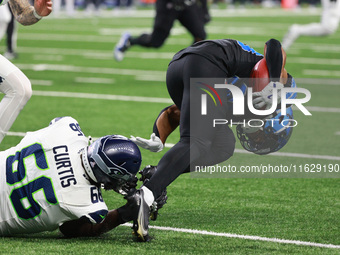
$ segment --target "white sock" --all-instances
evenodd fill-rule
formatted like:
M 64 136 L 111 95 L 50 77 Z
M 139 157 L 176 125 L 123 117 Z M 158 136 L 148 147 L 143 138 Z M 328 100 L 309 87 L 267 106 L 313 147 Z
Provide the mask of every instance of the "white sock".
M 151 190 L 144 186 L 143 185 L 141 189 L 144 191 L 144 199 L 148 206 L 151 206 L 154 201 L 154 196 Z

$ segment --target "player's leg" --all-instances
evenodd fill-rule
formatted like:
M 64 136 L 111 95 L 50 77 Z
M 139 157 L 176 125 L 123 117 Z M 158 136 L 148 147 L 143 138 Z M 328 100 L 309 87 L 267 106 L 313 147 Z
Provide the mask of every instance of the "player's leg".
M 72 16 L 75 14 L 75 1 L 73 0 L 65 0 L 66 10 L 66 14 L 71 17 Z
M 320 23 L 312 23 L 304 25 L 300 25 L 296 24 L 292 25 L 287 33 L 283 38 L 282 45 L 284 49 L 288 49 L 294 42 L 298 37 L 303 36 L 326 36 L 333 33 L 337 30 L 339 23 L 340 17 L 339 10 L 337 10 L 333 4 L 329 3 L 323 3 L 323 9 Z
M 211 17 L 209 13 L 208 5 L 207 0 L 201 0 L 197 2 L 198 5 L 201 10 L 204 24 L 206 24 L 211 21 Z
M 188 55 L 177 61 L 170 63 L 167 74 L 167 84 L 169 93 L 172 99 L 181 111 L 180 122 L 180 141 L 166 153 L 164 155 L 159 162 L 157 167 L 157 171 L 146 185 L 154 194 L 157 198 L 165 188 L 182 173 L 186 172 L 189 168 L 190 164 L 198 159 L 203 159 L 207 155 L 211 153 L 211 148 L 215 146 L 216 133 L 211 120 L 216 117 L 215 114 L 221 118 L 223 116 L 219 116 L 223 111 L 208 115 L 203 121 L 200 115 L 201 104 L 200 100 L 190 100 L 191 95 L 190 92 L 190 78 L 197 78 L 202 77 L 207 78 L 226 77 L 226 73 L 206 59 L 197 55 Z M 233 151 L 234 142 L 233 142 L 230 151 Z
M 172 9 L 168 9 L 166 6 L 167 1 L 158 0 L 160 1 L 156 1 L 156 15 L 154 21 L 153 32 L 150 34 L 142 34 L 136 37 L 131 36 L 128 32 L 123 33 L 118 43 L 115 47 L 114 52 L 114 56 L 117 61 L 122 61 L 124 57 L 124 53 L 132 46 L 137 45 L 144 47 L 150 48 L 158 48 L 162 46 L 169 35 L 172 27 L 176 18 L 176 12 Z
M 7 36 L 6 35 L 7 43 L 7 50 L 4 54 L 4 56 L 8 59 L 13 59 L 17 57 L 16 51 L 17 43 L 17 28 L 14 16 L 10 8 L 11 18 L 11 19 L 9 23 L 8 24 L 6 32 Z
M 2 141 L 7 132 L 10 128 L 14 122 L 18 115 L 25 105 L 30 98 L 32 94 L 31 84 L 29 80 L 20 70 L 4 57 L 0 54 L 0 92 L 5 94 L 3 98 L 0 103 L 0 142 Z
M 190 114 L 200 114 L 200 107 L 191 107 L 190 100 L 190 78 L 199 77 L 224 77 L 227 75 L 223 71 L 206 59 L 197 55 L 187 55 L 181 59 L 170 64 L 167 73 L 167 85 L 170 96 L 174 102 L 181 111 L 180 122 L 180 141 L 167 152 L 164 155 L 159 162 L 155 173 L 143 187 L 132 195 L 128 199 L 134 205 L 135 211 L 134 223 L 133 228 L 137 236 L 144 241 L 148 241 L 148 226 L 149 222 L 150 208 L 155 198 L 159 197 L 168 185 L 174 181 L 179 175 L 185 172 L 189 169 L 191 163 L 202 157 L 210 150 L 215 136 L 213 126 L 203 123 L 191 123 L 190 118 Z M 194 133 L 190 128 L 191 124 L 193 127 Z
M 336 7 L 339 6 L 340 6 L 340 4 L 338 3 L 332 3 L 334 2 L 330 3 L 330 7 L 328 10 L 324 10 L 322 14 L 321 21 L 321 25 L 323 26 L 324 30 L 323 35 L 329 35 L 335 33 L 338 28 L 340 19 L 340 7 Z
M 197 6 L 197 4 L 193 4 L 193 5 L 188 7 L 184 10 L 183 10 L 178 18 L 178 19 L 183 26 L 191 33 L 194 39 L 194 42 L 199 42 L 197 41 L 205 40 L 207 35 L 204 27 L 205 23 L 204 24 L 204 19 L 202 19 L 200 7 Z
M 6 32 L 8 23 L 10 22 L 11 16 L 8 5 L 2 5 L 4 6 L 0 6 L 0 41 L 3 38 Z
M 215 132 L 215 136 L 212 141 L 212 145 L 210 147 L 209 151 L 196 161 L 191 164 L 190 169 L 187 170 L 187 172 L 191 171 L 195 171 L 196 166 L 202 167 L 203 166 L 210 166 L 221 163 L 227 160 L 232 156 L 234 152 L 236 139 L 232 131 L 228 125 L 222 125 L 218 127 L 217 126 Z

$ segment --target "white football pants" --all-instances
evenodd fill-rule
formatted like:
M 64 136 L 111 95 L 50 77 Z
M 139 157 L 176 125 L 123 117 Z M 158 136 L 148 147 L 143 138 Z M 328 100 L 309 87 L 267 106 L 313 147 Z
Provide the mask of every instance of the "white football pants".
M 0 103 L 0 144 L 1 142 L 12 125 L 20 112 L 26 104 L 32 95 L 32 91 L 31 84 L 29 80 L 22 71 L 20 71 L 17 67 L 4 57 L 0 54 L 0 92 L 5 94 Z
M 338 0 L 335 2 L 331 2 L 328 0 L 322 0 L 322 13 L 320 23 L 312 23 L 304 25 L 296 24 L 292 25 L 282 41 L 283 48 L 288 49 L 291 45 L 298 37 L 303 36 L 326 36 L 335 33 L 338 28 L 340 20 L 340 0 Z

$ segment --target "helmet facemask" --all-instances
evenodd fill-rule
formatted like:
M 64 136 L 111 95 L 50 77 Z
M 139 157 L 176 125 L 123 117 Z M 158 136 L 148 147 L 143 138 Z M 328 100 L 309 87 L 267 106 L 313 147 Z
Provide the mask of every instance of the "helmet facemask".
M 270 153 L 277 151 L 283 147 L 288 141 L 292 133 L 294 123 L 293 116 L 291 108 L 287 108 L 287 115 L 282 115 L 279 111 L 277 115 L 272 118 L 265 121 L 263 126 L 254 132 L 247 132 L 247 129 L 238 124 L 237 128 L 237 135 L 243 148 L 247 150 L 256 154 L 262 155 Z

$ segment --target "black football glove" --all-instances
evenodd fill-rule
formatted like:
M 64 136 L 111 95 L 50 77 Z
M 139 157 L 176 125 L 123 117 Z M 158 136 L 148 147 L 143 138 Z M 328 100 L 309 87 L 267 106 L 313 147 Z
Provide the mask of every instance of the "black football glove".
M 158 214 L 158 210 L 162 208 L 166 202 L 168 197 L 167 196 L 167 191 L 168 190 L 164 189 L 159 197 L 156 198 L 152 206 L 151 210 L 150 219 L 154 221 L 157 219 Z M 141 178 L 139 180 L 143 182 L 143 185 L 145 185 L 157 170 L 157 166 L 153 166 L 149 165 L 139 172 L 141 174 Z
M 124 196 L 126 196 L 131 190 L 135 190 L 137 185 L 138 179 L 136 176 L 134 176 L 130 178 L 131 179 L 127 181 L 122 183 L 121 185 L 116 185 L 118 186 L 113 189 L 118 193 L 119 193 Z

